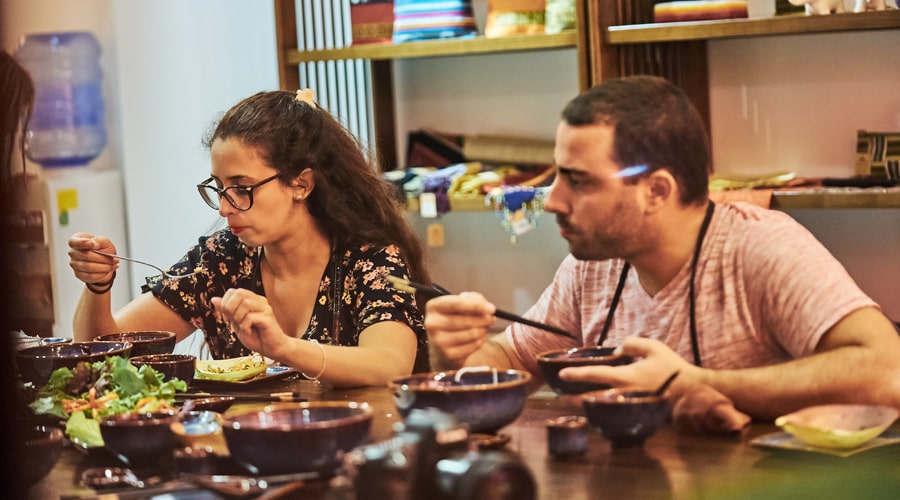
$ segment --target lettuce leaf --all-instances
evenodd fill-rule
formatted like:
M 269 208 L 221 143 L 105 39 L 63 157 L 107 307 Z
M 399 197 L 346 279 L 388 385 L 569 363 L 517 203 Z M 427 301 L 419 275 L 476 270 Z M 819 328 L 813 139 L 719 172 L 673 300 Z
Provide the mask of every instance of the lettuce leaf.
M 68 368 L 59 368 L 53 372 L 47 384 L 38 391 L 38 396 L 29 406 L 36 415 L 52 415 L 66 420 L 66 434 L 89 446 L 103 446 L 99 428 L 99 419 L 105 416 L 132 412 L 141 399 L 156 398 L 141 411 L 156 411 L 164 402 L 171 407 L 174 403 L 176 392 L 185 392 L 188 384 L 177 378 L 163 381 L 164 375 L 150 366 L 135 367 L 126 357 L 114 356 L 93 363 L 89 366 L 79 366 L 74 372 Z M 114 392 L 116 397 L 108 401 L 104 407 L 97 409 L 96 415 L 91 410 L 78 411 L 69 416 L 65 409 L 63 400 L 90 399 L 90 388 L 94 388 L 96 400 Z M 87 383 L 80 383 L 80 389 L 72 389 L 74 380 L 87 377 Z

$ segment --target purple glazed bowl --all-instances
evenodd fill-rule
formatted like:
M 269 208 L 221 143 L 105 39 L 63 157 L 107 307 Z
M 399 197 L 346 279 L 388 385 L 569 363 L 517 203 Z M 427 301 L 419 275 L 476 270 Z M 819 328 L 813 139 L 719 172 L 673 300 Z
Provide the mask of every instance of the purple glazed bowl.
M 155 354 L 133 357 L 128 360 L 137 367 L 148 365 L 160 372 L 165 376 L 165 380 L 173 378 L 177 378 L 183 381 L 189 386 L 193 380 L 195 374 L 196 356 L 187 354 Z
M 16 352 L 15 357 L 18 370 L 23 382 L 31 382 L 35 387 L 40 387 L 47 383 L 53 371 L 62 367 L 74 369 L 78 363 L 83 361 L 92 363 L 103 360 L 107 357 L 115 356 L 128 357 L 132 347 L 131 343 L 123 342 L 95 342 L 86 342 L 50 344 L 27 348 Z
M 176 344 L 176 334 L 172 332 L 156 331 L 134 331 L 132 332 L 123 332 L 100 335 L 94 337 L 94 341 L 107 341 L 128 342 L 132 344 L 131 356 L 141 356 L 155 354 L 163 354 L 172 353 Z
M 59 427 L 40 425 L 29 425 L 17 431 L 18 437 L 23 440 L 24 450 L 19 469 L 25 475 L 21 478 L 24 484 L 31 485 L 43 478 L 50 472 L 60 457 L 64 445 L 65 437 L 63 431 Z
M 265 475 L 316 472 L 329 477 L 341 463 L 344 453 L 368 442 L 374 412 L 367 403 L 324 401 L 298 403 L 283 403 L 264 406 L 253 406 L 243 410 L 233 409 L 223 415 L 222 429 L 228 449 L 232 458 L 253 473 Z
M 425 373 L 395 379 L 391 383 L 395 403 L 398 410 L 404 418 L 414 409 L 423 409 L 432 408 L 454 415 L 458 422 L 468 425 L 470 432 L 492 434 L 512 422 L 522 413 L 529 390 L 528 385 L 532 378 L 528 372 L 517 370 L 483 370 L 475 371 L 462 369 L 456 371 Z
M 634 360 L 629 356 L 614 354 L 615 348 L 611 347 L 584 347 L 546 351 L 536 356 L 539 369 L 546 383 L 558 394 L 581 394 L 587 392 L 610 388 L 610 385 L 585 382 L 571 382 L 560 379 L 559 373 L 563 368 L 597 365 L 607 365 L 616 366 L 630 364 Z
M 661 427 L 669 415 L 668 401 L 669 391 L 660 396 L 655 395 L 653 391 L 631 388 L 615 388 L 591 392 L 582 395 L 582 403 L 588 420 L 595 429 L 615 447 L 640 446 Z
M 171 457 L 172 452 L 177 441 L 169 426 L 178 419 L 176 412 L 156 412 L 152 413 L 139 413 L 121 414 L 104 417 L 99 421 L 101 434 L 105 448 L 125 463 L 134 466 L 153 464 Z

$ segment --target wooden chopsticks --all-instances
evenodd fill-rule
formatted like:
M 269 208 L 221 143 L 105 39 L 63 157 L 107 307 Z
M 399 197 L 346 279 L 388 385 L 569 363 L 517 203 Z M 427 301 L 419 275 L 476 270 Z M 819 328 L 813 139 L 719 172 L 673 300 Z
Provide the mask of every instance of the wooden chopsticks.
M 418 292 L 431 297 L 434 297 L 451 294 L 448 290 L 438 285 L 430 286 L 414 282 L 386 274 L 385 279 L 396 289 L 413 293 Z M 570 333 L 560 328 L 535 321 L 501 309 L 496 309 L 494 315 L 499 318 L 518 323 L 527 325 L 575 340 L 580 340 Z

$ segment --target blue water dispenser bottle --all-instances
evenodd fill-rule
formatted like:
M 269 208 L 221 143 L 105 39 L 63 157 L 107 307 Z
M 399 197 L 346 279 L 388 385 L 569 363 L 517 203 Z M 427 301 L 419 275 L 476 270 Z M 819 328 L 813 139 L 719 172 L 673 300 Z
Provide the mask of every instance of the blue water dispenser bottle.
M 100 46 L 96 38 L 89 32 L 26 34 L 16 54 L 17 60 L 30 72 L 35 84 L 35 104 L 26 139 L 26 154 L 28 158 L 44 167 L 58 167 L 86 165 L 100 154 L 107 142 L 107 135 L 104 123 L 104 106 L 101 87 Z

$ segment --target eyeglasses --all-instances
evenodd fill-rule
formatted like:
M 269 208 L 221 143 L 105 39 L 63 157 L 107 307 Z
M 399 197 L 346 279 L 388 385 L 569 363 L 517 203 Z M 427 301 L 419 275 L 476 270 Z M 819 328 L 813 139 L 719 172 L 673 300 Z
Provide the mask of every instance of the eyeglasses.
M 209 178 L 202 183 L 197 185 L 201 198 L 205 201 L 208 206 L 215 210 L 220 210 L 220 201 L 223 196 L 235 209 L 242 211 L 247 211 L 253 206 L 253 190 L 279 177 L 282 174 L 277 174 L 251 185 L 234 185 L 221 189 L 210 183 L 214 181 L 213 177 Z

